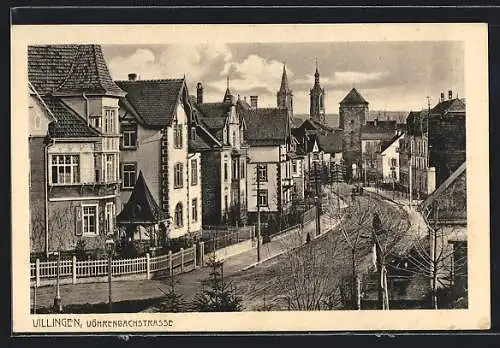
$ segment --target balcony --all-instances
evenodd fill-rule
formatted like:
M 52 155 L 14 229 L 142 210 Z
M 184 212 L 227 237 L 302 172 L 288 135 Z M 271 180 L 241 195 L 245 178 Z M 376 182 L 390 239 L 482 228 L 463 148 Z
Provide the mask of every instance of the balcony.
M 121 182 L 119 179 L 118 181 L 83 183 L 63 184 L 49 184 L 49 199 L 58 198 L 74 198 L 76 199 L 82 197 L 95 197 L 114 196 L 118 195 Z

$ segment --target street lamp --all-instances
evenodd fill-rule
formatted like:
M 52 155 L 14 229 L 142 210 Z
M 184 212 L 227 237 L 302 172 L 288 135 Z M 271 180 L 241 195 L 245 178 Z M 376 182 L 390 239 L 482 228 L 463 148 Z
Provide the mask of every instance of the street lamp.
M 60 253 L 61 252 L 57 251 L 52 253 L 52 255 L 57 256 L 57 266 L 56 287 L 56 294 L 53 303 L 54 310 L 60 313 L 63 311 L 62 308 L 62 304 L 60 292 Z
M 111 314 L 112 310 L 112 288 L 111 284 L 112 280 L 112 258 L 114 253 L 115 247 L 115 243 L 113 239 L 107 239 L 105 243 L 105 249 L 108 256 L 108 291 L 109 289 L 108 298 L 109 311 Z

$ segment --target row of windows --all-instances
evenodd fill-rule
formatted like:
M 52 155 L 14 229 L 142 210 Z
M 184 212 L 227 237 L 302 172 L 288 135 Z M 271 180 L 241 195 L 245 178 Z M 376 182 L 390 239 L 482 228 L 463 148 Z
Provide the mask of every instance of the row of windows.
M 118 127 L 117 110 L 112 108 L 104 108 L 104 121 L 100 115 L 94 116 L 90 116 L 90 122 L 93 127 L 103 132 L 103 134 L 115 134 L 118 132 L 117 125 Z
M 133 189 L 134 186 L 137 179 L 137 163 L 123 163 L 122 180 L 122 188 L 127 189 Z M 184 167 L 183 163 L 176 163 L 174 166 L 174 188 L 178 189 L 184 186 L 183 174 L 184 176 Z M 194 186 L 198 184 L 198 160 L 193 158 L 190 162 L 191 176 L 191 186 Z
M 60 155 L 51 155 L 49 172 L 50 177 L 49 179 L 52 184 L 77 184 L 81 182 L 80 177 L 80 155 L 58 154 Z M 98 182 L 102 181 L 113 182 L 117 180 L 118 158 L 117 154 L 103 154 L 102 157 L 98 155 L 95 156 L 95 168 L 101 167 L 98 162 L 102 160 L 104 162 L 102 166 L 104 170 L 102 177 L 101 176 L 98 169 L 96 169 L 96 174 L 95 181 Z
M 183 227 L 184 223 L 183 215 L 183 204 L 180 202 L 178 202 L 175 208 L 174 220 L 174 224 L 176 228 L 180 228 Z M 191 217 L 194 222 L 198 221 L 198 198 L 193 198 L 191 204 Z
M 137 134 L 138 132 L 136 123 L 129 125 L 121 125 L 122 141 L 122 147 L 125 149 L 135 149 L 137 146 Z M 174 136 L 174 149 L 183 149 L 183 125 L 179 124 L 175 124 L 173 128 Z

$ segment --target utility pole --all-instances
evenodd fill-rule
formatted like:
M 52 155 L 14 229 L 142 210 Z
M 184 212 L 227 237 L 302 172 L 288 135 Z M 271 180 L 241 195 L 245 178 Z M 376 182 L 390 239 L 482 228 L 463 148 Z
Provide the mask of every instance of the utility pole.
M 257 190 L 257 242 L 257 262 L 260 262 L 260 248 L 261 230 L 261 226 L 260 205 L 259 199 L 260 185 L 260 179 L 259 174 L 260 164 L 257 164 L 256 167 Z
M 409 207 L 411 210 L 412 204 L 412 160 L 413 142 L 413 136 L 410 136 L 410 145 L 409 164 Z
M 321 232 L 320 223 L 320 198 L 319 177 L 317 167 L 317 161 L 315 161 L 314 164 L 315 179 L 316 197 L 316 235 L 319 236 Z

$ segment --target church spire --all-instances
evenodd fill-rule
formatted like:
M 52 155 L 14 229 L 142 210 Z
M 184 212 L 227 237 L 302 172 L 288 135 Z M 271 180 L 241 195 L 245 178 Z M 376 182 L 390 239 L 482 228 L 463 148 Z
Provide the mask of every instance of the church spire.
M 287 75 L 286 70 L 285 64 L 283 64 L 283 68 L 282 77 L 281 83 L 280 90 L 285 91 L 289 91 Z
M 319 85 L 320 73 L 319 75 L 318 64 L 317 57 L 315 61 L 316 63 L 316 68 L 314 76 L 315 78 L 315 84 L 318 85 Z
M 229 88 L 229 76 L 227 76 L 227 87 L 223 100 L 223 102 L 231 102 L 233 101 L 233 97 L 231 92 Z

